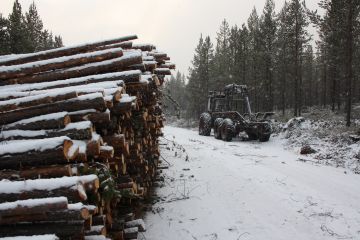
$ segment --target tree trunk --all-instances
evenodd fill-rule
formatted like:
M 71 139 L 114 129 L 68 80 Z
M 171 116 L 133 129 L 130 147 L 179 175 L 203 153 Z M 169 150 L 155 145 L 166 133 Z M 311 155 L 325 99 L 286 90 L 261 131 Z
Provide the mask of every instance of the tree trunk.
M 88 44 L 84 44 L 77 46 L 66 47 L 55 49 L 28 54 L 21 56 L 16 56 L 16 58 L 0 60 L 0 65 L 6 65 L 6 66 L 18 64 L 22 64 L 30 62 L 38 61 L 65 56 L 68 56 L 80 53 L 88 52 L 96 50 L 99 47 L 106 45 L 114 44 L 137 39 L 137 35 L 128 36 L 109 40 L 96 42 Z

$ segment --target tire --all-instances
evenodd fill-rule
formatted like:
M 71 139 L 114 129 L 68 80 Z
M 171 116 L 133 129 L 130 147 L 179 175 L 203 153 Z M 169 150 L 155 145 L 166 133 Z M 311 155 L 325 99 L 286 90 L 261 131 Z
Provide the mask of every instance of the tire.
M 271 134 L 266 134 L 264 135 L 260 135 L 259 138 L 260 143 L 261 142 L 265 142 L 269 141 L 270 137 Z
M 269 123 L 265 125 L 263 130 L 260 134 L 259 132 L 259 141 L 261 142 L 265 142 L 269 141 L 272 130 L 271 126 Z
M 211 115 L 208 113 L 203 113 L 200 115 L 199 124 L 199 135 L 206 136 L 210 136 L 211 130 Z
M 221 127 L 223 123 L 224 119 L 222 118 L 216 118 L 214 122 L 214 137 L 217 139 L 222 139 L 221 131 Z
M 247 133 L 249 141 L 250 140 L 257 140 L 258 138 L 259 137 L 255 134 L 251 133 Z
M 228 118 L 225 118 L 221 127 L 221 135 L 223 140 L 226 141 L 231 141 L 235 134 L 235 128 L 234 124 L 232 120 Z

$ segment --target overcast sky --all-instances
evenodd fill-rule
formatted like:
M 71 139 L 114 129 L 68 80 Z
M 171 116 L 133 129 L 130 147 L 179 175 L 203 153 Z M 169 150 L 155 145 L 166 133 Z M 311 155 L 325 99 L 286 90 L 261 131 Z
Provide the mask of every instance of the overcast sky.
M 246 22 L 254 6 L 261 13 L 266 0 L 34 0 L 46 28 L 52 30 L 54 34 L 60 34 L 63 38 L 65 45 L 69 45 L 133 34 L 137 34 L 139 38 L 138 42 L 155 44 L 159 50 L 167 52 L 171 57 L 173 62 L 177 64 L 177 69 L 183 72 L 187 72 L 196 46 L 201 33 L 210 36 L 214 40 L 221 22 L 225 17 L 231 25 L 235 24 L 240 25 Z M 12 10 L 13 0 L 0 0 L 0 12 L 7 17 Z M 315 9 L 319 0 L 307 0 L 306 4 L 311 9 Z M 33 0 L 19 0 L 25 11 Z M 285 0 L 275 0 L 276 10 L 280 9 Z

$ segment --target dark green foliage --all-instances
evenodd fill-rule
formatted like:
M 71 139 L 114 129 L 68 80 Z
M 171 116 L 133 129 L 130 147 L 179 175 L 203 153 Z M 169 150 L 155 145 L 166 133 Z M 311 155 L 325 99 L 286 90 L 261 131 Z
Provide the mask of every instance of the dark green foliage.
M 0 14 L 0 55 L 11 54 L 29 53 L 61 47 L 63 46 L 61 35 L 54 38 L 51 32 L 43 28 L 43 24 L 34 2 L 30 6 L 28 11 L 23 15 L 21 6 L 18 0 L 15 0 L 12 12 L 7 19 Z
M 309 106 L 319 105 L 325 107 L 330 106 L 334 111 L 342 109 L 347 110 L 347 119 L 349 123 L 352 102 L 360 100 L 360 28 L 360 1 L 352 0 L 321 0 L 319 5 L 325 12 L 323 16 L 308 10 L 303 0 L 289 0 L 285 2 L 280 12 L 276 14 L 273 0 L 267 0 L 261 16 L 259 16 L 255 8 L 250 15 L 246 25 L 230 27 L 226 20 L 223 20 L 217 34 L 214 55 L 210 39 L 201 36 L 190 69 L 186 91 L 188 95 L 189 104 L 186 108 L 188 118 L 198 119 L 200 114 L 206 110 L 208 90 L 222 90 L 227 83 L 248 84 L 251 105 L 254 112 L 280 110 L 284 115 L 287 109 L 293 109 L 293 115 L 297 116 Z M 319 37 L 315 48 L 308 30 L 311 23 L 317 26 Z

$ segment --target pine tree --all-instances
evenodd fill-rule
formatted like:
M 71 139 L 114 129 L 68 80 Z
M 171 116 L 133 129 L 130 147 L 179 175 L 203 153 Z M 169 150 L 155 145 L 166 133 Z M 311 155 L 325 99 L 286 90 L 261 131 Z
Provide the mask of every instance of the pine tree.
M 210 37 L 206 37 L 205 41 L 201 35 L 197 48 L 195 50 L 195 54 L 192 61 L 192 65 L 189 70 L 189 74 L 187 87 L 187 92 L 189 101 L 188 112 L 187 114 L 188 118 L 198 118 L 201 113 L 206 110 L 208 92 L 210 89 L 211 84 L 209 80 L 210 80 L 210 70 L 212 69 L 213 53 L 213 46 L 211 42 Z
M 27 34 L 26 27 L 24 19 L 24 17 L 22 14 L 21 6 L 18 0 L 15 0 L 13 7 L 13 10 L 9 17 L 9 31 L 10 49 L 11 53 L 13 53 L 17 54 L 22 53 L 29 52 L 28 49 L 29 42 L 27 39 Z
M 8 30 L 9 23 L 7 19 L 2 16 L 2 14 L 0 14 L 0 55 L 9 54 L 10 52 L 10 46 Z
M 43 27 L 43 23 L 38 13 L 35 3 L 33 2 L 30 6 L 28 11 L 25 16 L 26 16 L 26 25 L 28 36 L 28 38 L 30 42 L 29 47 L 29 51 L 32 52 L 39 51 L 40 47 L 39 43 L 41 42 Z
M 298 0 L 292 0 L 289 5 L 289 12 L 290 34 L 292 49 L 292 55 L 294 64 L 293 67 L 293 76 L 294 80 L 293 84 L 294 102 L 294 116 L 298 116 L 301 115 L 302 101 L 302 69 L 302 55 L 304 46 L 310 39 L 307 29 L 309 25 L 309 20 L 307 15 L 306 10 L 305 2 Z
M 290 52 L 291 48 L 290 44 L 289 27 L 289 23 L 288 10 L 289 6 L 286 1 L 283 7 L 277 17 L 277 23 L 279 27 L 276 33 L 275 48 L 276 46 L 275 57 L 276 57 L 275 62 L 276 81 L 275 85 L 277 90 L 277 95 L 279 100 L 276 103 L 282 111 L 283 115 L 285 114 L 285 109 L 288 108 L 291 103 L 292 98 L 291 98 L 288 90 L 290 85 L 287 80 L 290 75 L 289 67 L 290 59 Z
M 64 46 L 63 43 L 62 37 L 59 35 L 54 37 L 56 38 L 55 39 L 54 48 L 59 48 Z
M 260 24 L 260 28 L 262 52 L 262 59 L 264 62 L 264 79 L 261 80 L 264 81 L 265 95 L 264 100 L 265 105 L 264 109 L 267 111 L 272 111 L 274 107 L 274 95 L 273 91 L 274 87 L 273 85 L 274 78 L 273 74 L 274 62 L 274 46 L 276 30 L 275 10 L 275 5 L 273 0 L 267 0 L 264 9 Z
M 216 38 L 216 44 L 214 56 L 214 67 L 212 70 L 212 75 L 213 77 L 212 82 L 214 87 L 218 89 L 231 82 L 230 75 L 230 51 L 229 46 L 230 30 L 228 22 L 224 19 L 221 24 L 219 31 Z
M 261 60 L 261 49 L 260 51 L 261 44 L 260 25 L 260 21 L 259 17 L 255 8 L 254 8 L 248 20 L 249 38 L 248 36 L 249 50 L 249 56 L 248 67 L 249 71 L 248 80 L 249 90 L 251 99 L 253 99 L 255 112 L 261 110 L 260 102 L 261 104 L 262 93 L 261 95 L 262 88 L 261 79 L 262 77 L 260 73 L 260 66 L 262 66 Z

